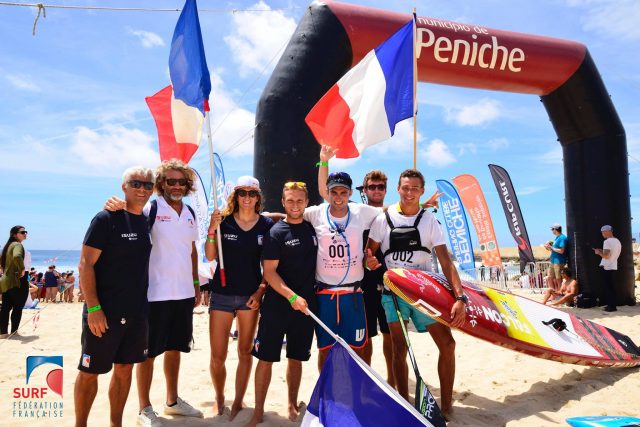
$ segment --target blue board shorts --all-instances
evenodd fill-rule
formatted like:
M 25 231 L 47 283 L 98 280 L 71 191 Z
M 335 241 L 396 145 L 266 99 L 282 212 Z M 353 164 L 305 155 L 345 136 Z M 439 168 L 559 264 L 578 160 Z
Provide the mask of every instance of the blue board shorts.
M 400 298 L 397 298 L 399 307 L 403 320 L 407 321 L 411 319 L 415 327 L 418 332 L 427 332 L 427 327 L 432 324 L 437 323 L 432 318 L 423 313 Z M 382 303 L 388 323 L 398 322 L 399 320 L 393 300 L 392 296 L 387 294 L 382 294 Z
M 342 288 L 341 290 L 333 290 L 325 289 L 316 291 L 316 295 L 318 308 L 318 316 L 326 325 L 330 329 L 346 341 L 352 348 L 357 349 L 363 348 L 368 340 L 367 326 L 366 319 L 363 295 L 361 290 L 354 292 L 353 289 L 346 289 Z M 329 348 L 336 342 L 321 326 L 316 326 L 317 347 L 321 350 Z

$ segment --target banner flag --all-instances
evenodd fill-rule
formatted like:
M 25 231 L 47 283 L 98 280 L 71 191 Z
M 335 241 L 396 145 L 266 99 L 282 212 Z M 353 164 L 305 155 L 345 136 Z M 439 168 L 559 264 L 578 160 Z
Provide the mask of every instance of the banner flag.
M 352 357 L 339 340 L 331 349 L 315 387 L 302 422 L 301 427 L 316 427 L 320 426 L 331 427 L 371 426 L 434 426 L 426 419 L 362 361 Z
M 470 217 L 475 229 L 478 239 L 480 248 L 480 255 L 485 266 L 495 266 L 502 267 L 500 254 L 494 229 L 488 207 L 486 201 L 479 183 L 474 176 L 467 174 L 463 174 L 453 178 L 454 184 Z
M 475 279 L 476 277 L 474 255 L 468 222 L 460 196 L 453 185 L 445 180 L 436 180 L 437 190 L 442 193 L 440 200 L 440 205 L 444 218 L 444 222 L 452 251 L 458 263 L 460 269 L 468 274 Z
M 501 201 L 505 216 L 511 233 L 518 247 L 520 259 L 520 271 L 523 272 L 527 264 L 535 262 L 534 256 L 518 200 L 509 175 L 505 169 L 497 165 L 489 164 L 489 168 Z

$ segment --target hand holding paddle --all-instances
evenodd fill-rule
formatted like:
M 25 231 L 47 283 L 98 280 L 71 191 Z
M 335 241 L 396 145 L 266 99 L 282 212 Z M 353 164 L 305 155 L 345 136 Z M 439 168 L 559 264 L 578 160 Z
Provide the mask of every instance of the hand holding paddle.
M 367 249 L 367 257 L 365 261 L 366 262 L 365 266 L 370 270 L 375 270 L 381 266 L 381 264 L 378 260 L 372 253 L 371 249 Z

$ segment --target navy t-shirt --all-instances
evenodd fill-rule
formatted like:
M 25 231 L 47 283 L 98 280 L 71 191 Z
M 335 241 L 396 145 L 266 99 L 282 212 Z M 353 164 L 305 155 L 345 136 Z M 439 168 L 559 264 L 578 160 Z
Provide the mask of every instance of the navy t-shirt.
M 239 296 L 250 296 L 258 289 L 262 276 L 260 264 L 264 240 L 273 224 L 272 220 L 261 215 L 256 224 L 249 231 L 244 231 L 237 223 L 232 215 L 231 215 L 224 218 L 220 226 L 226 282 L 226 287 L 221 286 L 219 269 L 216 269 L 211 289 L 211 293 Z
M 314 291 L 317 248 L 317 241 L 314 228 L 307 220 L 299 224 L 291 224 L 281 220 L 273 225 L 264 244 L 263 255 L 263 260 L 280 260 L 276 270 L 290 289 L 307 300 L 311 309 L 315 312 L 315 295 Z M 289 306 L 289 302 L 271 288 L 268 288 L 265 298 L 264 306 L 269 302 Z
M 107 318 L 122 317 L 146 317 L 148 313 L 148 303 L 147 298 L 149 259 L 151 248 L 151 242 L 147 217 L 143 215 L 136 215 L 123 210 L 111 212 L 105 210 L 98 213 L 93 219 L 86 233 L 83 244 L 101 250 L 101 254 L 94 267 L 96 278 L 96 289 L 99 301 Z
M 54 272 L 50 270 L 47 270 L 44 275 L 44 279 L 45 287 L 57 287 L 57 277 L 56 277 Z

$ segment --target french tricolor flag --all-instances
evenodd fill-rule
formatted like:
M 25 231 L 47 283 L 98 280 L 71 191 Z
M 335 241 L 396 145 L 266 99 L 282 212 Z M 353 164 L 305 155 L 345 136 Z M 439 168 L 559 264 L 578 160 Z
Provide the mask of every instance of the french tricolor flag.
M 177 22 L 173 36 L 169 60 L 169 68 L 172 85 L 145 99 L 157 125 L 161 161 L 175 158 L 188 163 L 197 150 L 200 142 L 205 113 L 209 110 L 208 99 L 212 88 L 204 50 L 197 8 L 196 0 L 187 0 Z
M 388 139 L 394 134 L 396 123 L 414 115 L 414 96 L 413 92 L 414 70 L 413 61 L 414 51 L 413 42 L 414 22 L 412 19 L 382 44 L 370 52 L 354 67 L 341 78 L 318 102 L 307 115 L 305 120 L 319 144 L 339 149 L 337 158 L 349 158 L 358 157 L 365 148 Z

